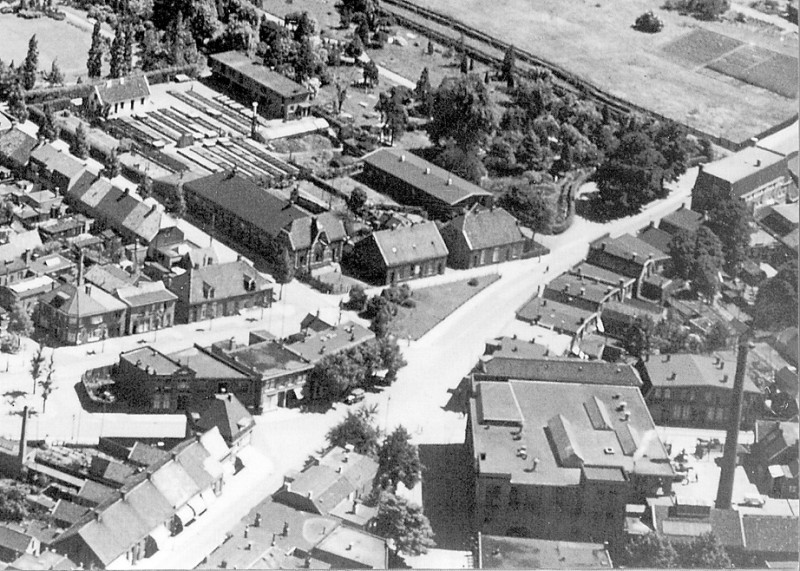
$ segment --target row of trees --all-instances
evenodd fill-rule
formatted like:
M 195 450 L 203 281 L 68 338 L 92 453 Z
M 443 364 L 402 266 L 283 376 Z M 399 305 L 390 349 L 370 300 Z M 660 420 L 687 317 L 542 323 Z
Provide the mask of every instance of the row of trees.
M 654 568 L 658 569 L 673 568 L 703 568 L 708 569 L 729 568 L 733 566 L 729 555 L 713 533 L 706 533 L 694 539 L 688 543 L 675 544 L 668 538 L 656 533 L 652 533 L 629 539 L 617 559 L 620 565 L 633 568 Z
M 375 479 L 373 492 L 368 502 L 378 506 L 374 532 L 393 541 L 398 552 L 411 555 L 418 555 L 426 552 L 428 548 L 435 546 L 432 529 L 420 506 L 410 503 L 396 495 L 397 486 L 401 483 L 408 489 L 413 488 L 420 480 L 423 467 L 420 461 L 418 447 L 411 443 L 411 434 L 401 425 L 384 437 L 375 424 L 376 409 L 363 407 L 355 411 L 350 411 L 343 421 L 328 432 L 327 439 L 331 446 L 343 446 L 351 444 L 356 452 L 374 458 L 378 464 L 378 471 Z

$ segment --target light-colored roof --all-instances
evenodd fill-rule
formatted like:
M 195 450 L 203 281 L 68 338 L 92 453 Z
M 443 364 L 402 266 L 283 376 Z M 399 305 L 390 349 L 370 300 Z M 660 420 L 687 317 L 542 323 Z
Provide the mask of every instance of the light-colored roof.
M 378 247 L 387 267 L 394 267 L 416 262 L 440 258 L 448 256 L 448 250 L 440 233 L 434 222 L 427 222 L 408 226 L 399 226 L 394 229 L 374 232 L 371 237 Z
M 719 387 L 733 390 L 736 361 L 735 355 L 728 351 L 722 351 L 712 355 L 682 353 L 669 355 L 653 356 L 643 363 L 651 383 L 656 387 Z M 755 385 L 749 375 L 745 375 L 745 391 L 755 393 L 761 392 Z
M 718 178 L 732 183 L 745 178 L 769 166 L 780 162 L 785 158 L 774 152 L 758 147 L 746 147 L 745 149 L 716 161 L 703 165 L 703 172 L 710 174 Z
M 111 312 L 122 311 L 126 310 L 126 305 L 98 287 L 87 285 L 76 286 L 69 284 L 65 284 L 39 298 L 41 303 L 49 304 L 57 310 L 69 316 L 84 317 L 92 315 L 99 315 Z
M 140 74 L 114 79 L 110 79 L 102 83 L 95 86 L 95 91 L 102 103 L 112 105 L 151 96 L 148 80 L 145 75 Z
M 785 156 L 796 154 L 800 148 L 800 138 L 797 121 L 790 126 L 764 138 L 757 142 L 756 146 Z
M 475 208 L 453 219 L 449 224 L 455 230 L 463 235 L 471 251 L 479 250 L 522 242 L 524 238 L 517 220 L 502 207 L 489 209 Z

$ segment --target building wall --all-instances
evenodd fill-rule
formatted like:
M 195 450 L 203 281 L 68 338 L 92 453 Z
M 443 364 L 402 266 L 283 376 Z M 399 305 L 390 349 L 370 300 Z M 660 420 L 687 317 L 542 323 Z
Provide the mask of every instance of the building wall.
M 189 304 L 181 300 L 176 303 L 173 320 L 177 323 L 191 323 L 219 317 L 237 315 L 240 310 L 258 307 L 270 307 L 272 302 L 272 293 L 270 289 L 266 290 L 245 293 L 236 297 L 211 299 L 193 304 Z
M 732 374 L 727 388 L 706 386 L 688 387 L 652 387 L 647 396 L 647 403 L 656 424 L 661 424 L 702 428 L 713 428 L 726 429 L 730 416 L 733 379 Z M 749 430 L 760 412 L 762 398 L 761 394 L 745 393 L 742 411 L 742 427 Z
M 149 100 L 149 96 L 133 98 L 114 104 L 104 104 L 99 98 L 95 91 L 88 100 L 89 110 L 91 114 L 110 118 L 113 117 L 119 117 L 129 115 L 142 109 L 146 105 Z
M 299 399 L 294 393 L 295 389 L 303 390 L 307 379 L 308 370 L 301 370 L 262 381 L 261 389 L 260 410 L 266 412 L 283 408 L 294 406 Z
M 38 325 L 49 332 L 61 343 L 75 345 L 98 341 L 108 338 L 119 337 L 125 333 L 125 314 L 123 310 L 87 317 L 69 317 L 47 304 L 39 303 L 35 314 Z
M 126 323 L 126 334 L 135 334 L 167 328 L 172 326 L 174 322 L 176 301 L 172 300 L 167 302 L 136 307 L 129 308 Z
M 457 269 L 466 269 L 499 263 L 520 258 L 523 252 L 524 240 L 514 243 L 501 245 L 493 248 L 474 250 L 469 247 L 463 233 L 449 226 L 445 226 L 441 231 L 442 236 L 449 251 L 448 259 L 448 265 Z
M 273 119 L 277 118 L 288 119 L 296 118 L 306 114 L 306 108 L 299 105 L 308 100 L 308 93 L 303 93 L 291 98 L 286 98 L 242 73 L 237 69 L 220 63 L 211 59 L 210 63 L 214 74 L 223 81 L 234 85 L 250 97 L 258 101 L 259 105 L 259 112 L 269 118 Z

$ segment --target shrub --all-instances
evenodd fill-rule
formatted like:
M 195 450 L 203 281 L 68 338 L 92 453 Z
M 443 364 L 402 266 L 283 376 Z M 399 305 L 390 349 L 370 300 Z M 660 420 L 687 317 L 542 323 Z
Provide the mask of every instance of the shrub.
M 413 299 L 409 298 L 401 302 L 401 306 L 407 308 L 412 308 L 416 307 L 416 303 Z
M 656 15 L 651 10 L 637 17 L 634 27 L 636 30 L 647 33 L 659 33 L 663 28 L 664 24 L 662 20 Z
M 467 282 L 469 286 L 477 286 L 479 283 L 477 278 L 472 278 Z

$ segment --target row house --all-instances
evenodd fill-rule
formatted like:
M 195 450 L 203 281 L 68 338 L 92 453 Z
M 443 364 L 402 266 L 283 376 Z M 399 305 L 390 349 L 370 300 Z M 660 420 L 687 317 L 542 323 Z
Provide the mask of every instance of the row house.
M 221 264 L 210 263 L 204 266 L 196 265 L 176 275 L 170 275 L 165 278 L 166 287 L 176 296 L 175 320 L 179 323 L 190 323 L 225 316 L 238 315 L 240 311 L 256 307 L 270 307 L 273 300 L 273 283 L 241 259 Z
M 40 297 L 35 315 L 38 325 L 49 332 L 55 340 L 61 343 L 74 345 L 87 343 L 124 335 L 125 331 L 125 318 L 128 307 L 125 303 L 99 288 L 79 280 L 78 284 L 64 284 Z
M 430 221 L 406 226 L 399 226 L 393 229 L 373 232 L 370 236 L 356 243 L 347 261 L 362 277 L 372 283 L 386 285 L 444 273 L 449 251 L 435 223 Z
M 114 295 L 128 306 L 126 318 L 126 324 L 125 333 L 131 335 L 167 328 L 173 326 L 177 296 L 168 290 L 162 282 L 142 282 L 137 285 L 117 289 Z
M 544 298 L 596 313 L 609 301 L 621 301 L 623 294 L 617 286 L 600 284 L 572 274 L 562 274 L 550 282 L 545 288 L 543 294 Z
M 625 234 L 613 239 L 607 235 L 591 243 L 589 253 L 586 261 L 591 264 L 636 280 L 633 291 L 633 297 L 663 300 L 668 292 L 664 288 L 660 275 L 663 271 L 665 263 L 669 261 L 669 255 L 638 238 L 629 234 Z
M 0 165 L 9 169 L 17 175 L 21 175 L 25 174 L 31 153 L 39 143 L 38 139 L 21 130 L 18 126 L 13 128 L 0 135 Z
M 195 216 L 231 237 L 241 244 L 273 261 L 277 259 L 283 249 L 288 251 L 297 269 L 308 271 L 333 263 L 339 263 L 342 258 L 342 251 L 347 235 L 342 221 L 333 213 L 312 214 L 292 201 L 288 201 L 246 179 L 231 170 L 188 182 L 184 185 L 187 208 Z
M 485 189 L 435 165 L 404 149 L 381 148 L 363 157 L 363 178 L 365 183 L 405 205 L 423 207 L 432 218 L 449 219 L 477 205 L 489 208 L 493 202 L 493 194 Z
M 650 357 L 636 364 L 644 384 L 642 390 L 653 418 L 658 424 L 714 429 L 726 429 L 730 421 L 731 407 L 734 399 L 733 380 L 736 364 L 735 354 L 724 351 L 713 355 L 693 354 L 670 354 Z M 763 409 L 763 393 L 747 375 L 745 381 L 742 414 L 742 426 L 751 428 Z
M 465 269 L 519 259 L 523 256 L 527 239 L 517 220 L 503 208 L 482 208 L 475 206 L 465 213 L 455 217 L 447 224 L 440 231 L 449 252 L 447 264 L 456 269 Z
M 48 143 L 37 148 L 31 152 L 28 167 L 28 174 L 31 179 L 41 183 L 49 188 L 57 189 L 64 194 L 87 188 L 96 177 L 86 167 L 84 162 L 65 151 L 61 151 L 52 144 Z

